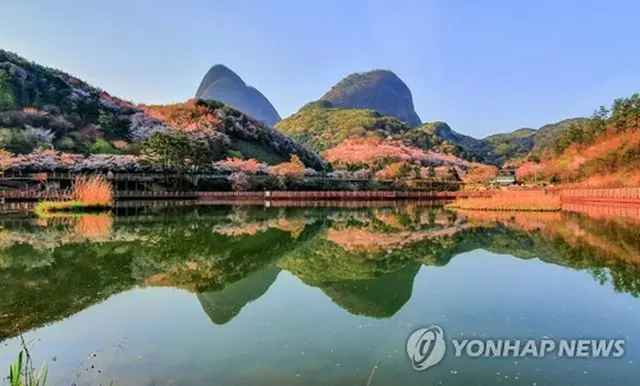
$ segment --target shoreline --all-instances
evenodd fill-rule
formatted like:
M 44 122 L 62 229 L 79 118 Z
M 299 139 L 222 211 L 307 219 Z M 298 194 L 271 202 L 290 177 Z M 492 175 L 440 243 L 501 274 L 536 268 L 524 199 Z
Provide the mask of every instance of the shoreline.
M 488 198 L 500 193 L 509 192 L 513 194 L 546 193 L 560 198 L 563 203 L 591 203 L 595 204 L 608 203 L 631 205 L 640 205 L 640 188 L 587 188 L 576 190 L 575 188 L 565 189 L 557 187 L 549 189 L 523 189 L 501 190 L 471 191 L 416 191 L 386 190 L 374 191 L 370 190 L 356 191 L 333 190 L 319 191 L 294 191 L 290 190 L 268 191 L 115 191 L 115 198 L 119 201 L 124 201 L 141 199 L 146 200 L 182 199 L 205 200 L 261 200 L 265 201 L 282 200 L 322 200 L 326 199 L 341 200 L 412 199 L 429 199 Z M 17 202 L 40 201 L 55 198 L 55 194 L 49 192 L 33 190 L 6 190 L 0 192 L 0 202 Z

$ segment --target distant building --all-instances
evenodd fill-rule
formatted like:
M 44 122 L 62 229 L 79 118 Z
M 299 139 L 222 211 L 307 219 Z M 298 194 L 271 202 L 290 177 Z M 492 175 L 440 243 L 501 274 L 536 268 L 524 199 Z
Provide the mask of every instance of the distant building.
M 516 185 L 517 183 L 515 172 L 515 169 L 502 169 L 498 171 L 498 175 L 491 180 L 491 186 L 505 186 Z

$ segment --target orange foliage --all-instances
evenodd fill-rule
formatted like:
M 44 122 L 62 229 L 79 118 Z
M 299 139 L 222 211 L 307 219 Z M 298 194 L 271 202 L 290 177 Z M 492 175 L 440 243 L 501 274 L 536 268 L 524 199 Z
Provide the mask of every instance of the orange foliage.
M 401 177 L 402 171 L 412 167 L 410 164 L 404 161 L 396 162 L 386 165 L 383 169 L 376 173 L 376 178 L 381 179 L 393 179 Z
M 628 170 L 626 171 L 620 171 L 610 174 L 600 174 L 589 177 L 579 185 L 583 185 L 592 188 L 598 188 L 629 187 L 640 187 L 640 171 L 636 170 Z
M 375 252 L 383 250 L 388 250 L 392 248 L 397 248 L 426 239 L 432 239 L 451 236 L 462 230 L 467 228 L 467 225 L 463 224 L 440 229 L 410 232 L 406 231 L 395 233 L 380 233 L 371 231 L 367 229 L 355 228 L 340 229 L 330 228 L 325 235 L 325 239 L 332 242 L 349 251 L 364 251 Z
M 46 114 L 42 111 L 36 108 L 32 107 L 25 107 L 23 110 L 23 112 L 28 114 L 35 115 L 43 115 Z
M 597 138 L 594 142 L 587 146 L 572 145 L 559 155 L 554 155 L 543 160 L 540 164 L 526 163 L 519 167 L 516 172 L 518 178 L 524 180 L 531 180 L 535 177 L 541 180 L 549 180 L 554 176 L 563 183 L 570 183 L 578 185 L 593 187 L 627 187 L 640 186 L 640 165 L 637 159 L 624 159 L 624 154 L 632 154 L 640 150 L 640 132 L 636 131 L 614 132 L 610 131 L 605 135 Z M 610 160 L 618 160 L 613 165 Z
M 141 106 L 144 112 L 151 117 L 165 122 L 172 127 L 179 130 L 190 132 L 205 130 L 214 130 L 222 121 L 214 115 L 207 106 L 196 106 L 195 99 L 191 99 L 186 102 L 168 105 L 145 105 Z
M 304 164 L 300 160 L 298 156 L 294 155 L 289 162 L 279 164 L 271 167 L 271 174 L 278 177 L 283 178 L 292 178 L 290 179 L 300 178 L 304 177 L 305 171 Z
M 544 167 L 540 164 L 535 163 L 531 162 L 526 162 L 516 169 L 516 177 L 520 180 L 524 179 L 533 178 L 537 175 L 542 175 Z
M 266 163 L 262 163 L 253 158 L 244 160 L 237 158 L 226 158 L 228 159 L 218 162 L 220 166 L 243 171 L 247 173 L 254 174 L 267 167 Z
M 114 140 L 113 142 L 112 140 L 112 145 L 117 149 L 121 151 L 125 151 L 129 148 L 129 144 L 127 141 L 121 140 Z
M 470 163 L 466 172 L 463 179 L 466 182 L 472 184 L 488 184 L 492 178 L 493 178 L 497 175 L 498 171 L 497 167 L 491 165 L 487 165 L 473 162 L 475 163 Z
M 1 173 L 8 169 L 12 166 L 13 162 L 12 160 L 14 156 L 13 154 L 3 149 L 0 149 L 0 173 Z

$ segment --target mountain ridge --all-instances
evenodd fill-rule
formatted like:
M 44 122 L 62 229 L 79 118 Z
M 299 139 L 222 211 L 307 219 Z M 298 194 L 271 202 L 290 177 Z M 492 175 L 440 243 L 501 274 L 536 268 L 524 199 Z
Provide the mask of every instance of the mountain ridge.
M 254 118 L 271 126 L 275 125 L 281 118 L 278 112 L 268 99 L 259 90 L 252 86 L 246 84 L 244 80 L 232 70 L 226 66 L 221 64 L 216 64 L 209 69 L 203 78 L 195 94 L 195 99 L 210 99 L 222 102 Z
M 482 138 L 477 138 L 457 132 L 444 122 L 440 122 L 431 130 L 433 134 L 453 144 L 469 151 L 486 163 L 499 166 L 510 161 L 531 155 L 539 156 L 552 150 L 555 143 L 562 134 L 566 131 L 570 124 L 584 122 L 588 118 L 568 118 L 557 122 L 544 125 L 537 129 L 529 128 L 522 128 L 509 132 L 491 134 Z

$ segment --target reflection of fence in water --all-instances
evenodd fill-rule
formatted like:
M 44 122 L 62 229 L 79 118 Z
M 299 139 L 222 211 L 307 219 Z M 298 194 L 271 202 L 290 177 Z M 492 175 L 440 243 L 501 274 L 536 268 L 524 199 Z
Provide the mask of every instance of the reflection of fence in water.
M 403 207 L 407 205 L 408 200 L 366 200 L 362 199 L 356 200 L 289 200 L 285 199 L 277 200 L 265 200 L 261 198 L 255 198 L 253 199 L 208 199 L 196 202 L 195 204 L 208 205 L 263 205 L 269 207 L 329 207 L 352 208 L 381 207 Z M 409 201 L 411 205 L 424 206 L 441 206 L 443 202 L 437 202 L 433 200 L 426 199 L 420 200 L 413 199 Z
M 597 218 L 608 218 L 623 217 L 627 218 L 640 219 L 640 205 L 626 205 L 616 204 L 608 205 L 601 203 L 597 205 L 587 203 L 567 202 L 562 204 L 562 211 L 584 213 L 590 217 Z

